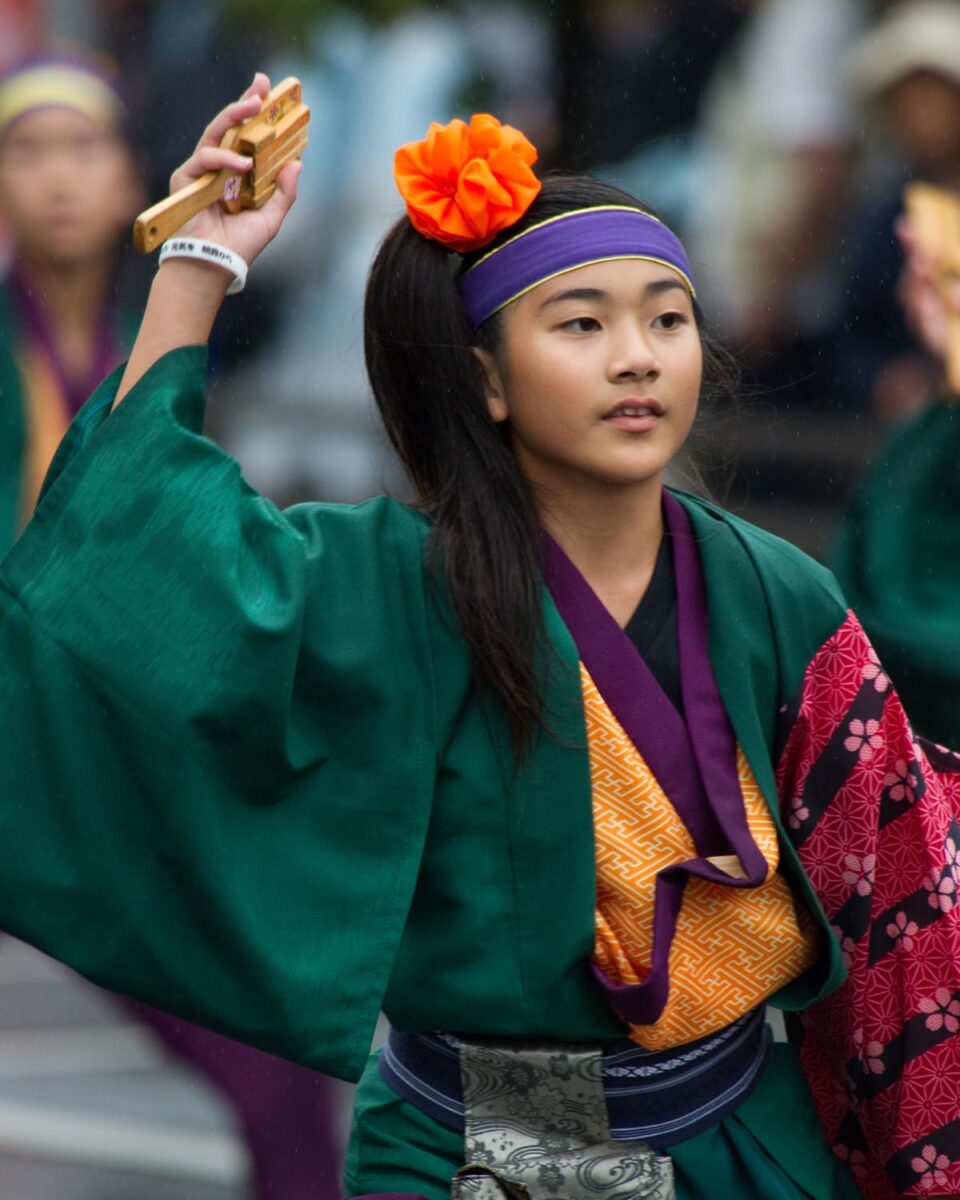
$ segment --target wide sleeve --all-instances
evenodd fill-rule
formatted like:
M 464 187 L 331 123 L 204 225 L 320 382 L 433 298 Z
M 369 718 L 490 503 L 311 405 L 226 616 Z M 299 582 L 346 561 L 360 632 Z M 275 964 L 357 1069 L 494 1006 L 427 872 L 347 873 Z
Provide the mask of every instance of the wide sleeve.
M 848 976 L 837 989 L 799 1016 L 796 1031 L 800 1053 L 830 1146 L 849 1164 L 867 1200 L 960 1192 L 960 756 L 916 738 L 892 683 L 852 612 L 810 660 L 796 694 L 783 713 L 785 742 L 778 766 L 778 785 L 786 830 L 838 941 Z
M 383 499 L 355 507 L 312 505 L 280 511 L 245 485 L 236 463 L 201 435 L 205 355 L 193 347 L 162 358 L 111 415 L 117 374 L 92 396 L 62 445 L 35 517 L 0 569 L 0 926 L 44 949 L 99 983 L 346 1079 L 360 1074 L 415 884 L 432 798 L 435 756 L 422 565 L 422 522 L 405 507 Z
M 856 611 L 878 653 L 892 677 L 915 727 L 926 737 L 960 747 L 960 470 L 960 406 L 936 404 L 895 433 L 869 472 L 847 512 L 838 533 L 832 564 L 852 608 Z

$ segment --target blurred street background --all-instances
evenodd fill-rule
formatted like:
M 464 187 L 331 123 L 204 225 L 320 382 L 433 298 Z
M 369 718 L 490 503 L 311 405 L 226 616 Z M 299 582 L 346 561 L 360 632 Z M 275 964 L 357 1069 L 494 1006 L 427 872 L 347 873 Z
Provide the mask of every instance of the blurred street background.
M 111 62 L 133 115 L 135 143 L 151 202 L 167 194 L 167 179 L 213 113 L 246 87 L 255 69 L 300 76 L 313 116 L 299 200 L 286 232 L 258 261 L 243 295 L 229 299 L 213 342 L 211 433 L 237 456 L 252 484 L 283 505 L 303 499 L 357 500 L 384 490 L 403 496 L 405 486 L 379 432 L 362 369 L 361 309 L 365 273 L 379 238 L 401 209 L 391 176 L 393 149 L 424 134 L 429 123 L 487 110 L 528 133 L 545 168 L 586 170 L 619 183 L 653 206 L 685 237 L 708 324 L 737 355 L 744 373 L 737 406 L 705 406 L 694 448 L 694 475 L 725 505 L 823 558 L 843 506 L 887 431 L 929 401 L 933 368 L 910 339 L 895 298 L 900 256 L 893 230 L 905 181 L 914 178 L 960 187 L 960 43 L 936 35 L 959 0 L 495 0 L 427 4 L 381 0 L 0 0 L 0 68 L 40 51 L 82 46 Z M 0 1200 L 256 1200 L 247 1145 L 235 1112 L 209 1079 L 176 1057 L 125 1007 L 25 947 L 0 940 Z M 121 300 L 133 309 L 143 301 L 154 264 L 125 248 L 120 276 Z M 332 1084 L 321 1120 L 334 1145 L 343 1142 L 350 1089 Z M 879 51 L 868 35 L 911 5 L 918 13 L 914 33 Z M 319 1200 L 337 1195 L 333 1160 Z

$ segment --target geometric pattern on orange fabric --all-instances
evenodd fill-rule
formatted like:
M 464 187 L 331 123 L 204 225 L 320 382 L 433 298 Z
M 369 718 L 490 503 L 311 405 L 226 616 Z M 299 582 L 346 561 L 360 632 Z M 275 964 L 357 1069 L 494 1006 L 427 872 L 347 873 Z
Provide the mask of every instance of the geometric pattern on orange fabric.
M 768 866 L 766 881 L 756 888 L 735 888 L 688 876 L 669 958 L 669 991 L 664 1009 L 654 1024 L 629 1026 L 629 1037 L 644 1047 L 655 1051 L 681 1045 L 728 1026 L 810 967 L 817 957 L 818 943 L 813 921 L 795 900 L 787 882 L 778 871 L 779 856 L 776 827 L 742 750 L 738 746 L 737 765 L 748 827 Z M 595 961 L 615 984 L 641 983 L 651 969 L 655 879 L 661 870 L 698 856 L 691 835 L 645 761 L 606 704 L 585 667 L 580 665 L 588 739 L 597 863 L 597 893 Z M 738 874 L 737 859 L 718 861 L 731 874 Z

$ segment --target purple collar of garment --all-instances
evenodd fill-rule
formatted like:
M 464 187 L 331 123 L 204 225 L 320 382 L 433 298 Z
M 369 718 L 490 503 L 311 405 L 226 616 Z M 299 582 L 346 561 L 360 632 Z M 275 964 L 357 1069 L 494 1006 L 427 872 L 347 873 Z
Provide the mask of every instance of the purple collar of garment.
M 604 206 L 579 210 L 546 220 L 522 232 L 486 255 L 458 279 L 457 286 L 471 326 L 476 329 L 493 314 L 537 285 L 573 269 L 599 262 L 626 259 L 643 259 L 667 266 L 679 274 L 694 297 L 692 274 L 684 248 L 675 234 L 657 218 L 631 207 Z
M 708 599 L 694 533 L 685 510 L 666 490 L 662 499 L 667 537 L 671 537 L 676 580 L 680 678 L 685 716 L 681 717 L 648 668 L 637 649 L 557 543 L 544 534 L 544 575 L 554 602 L 577 647 L 580 658 L 617 721 L 639 751 L 690 832 L 699 855 L 660 871 L 655 887 L 652 962 L 648 977 L 640 984 L 615 984 L 594 964 L 595 975 L 613 1007 L 631 1024 L 653 1024 L 665 1008 L 669 987 L 669 956 L 687 878 L 694 875 L 730 887 L 757 887 L 766 880 L 767 863 L 750 834 L 736 764 L 737 745 L 710 665 L 708 637 Z M 708 861 L 707 856 L 736 853 L 746 877 L 734 879 Z
M 122 359 L 119 342 L 115 335 L 112 306 L 105 306 L 98 323 L 94 353 L 88 377 L 78 381 L 67 373 L 45 314 L 32 291 L 20 275 L 14 272 L 10 281 L 12 296 L 23 331 L 27 338 L 42 347 L 51 365 L 71 417 L 76 414 L 96 387 Z

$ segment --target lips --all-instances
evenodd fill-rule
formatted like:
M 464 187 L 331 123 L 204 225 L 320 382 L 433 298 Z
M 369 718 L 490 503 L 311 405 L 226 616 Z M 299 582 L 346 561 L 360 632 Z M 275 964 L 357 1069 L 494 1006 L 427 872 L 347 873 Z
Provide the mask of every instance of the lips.
M 605 413 L 603 419 L 610 420 L 621 418 L 634 419 L 632 418 L 661 417 L 664 413 L 663 406 L 654 398 L 624 399 Z

